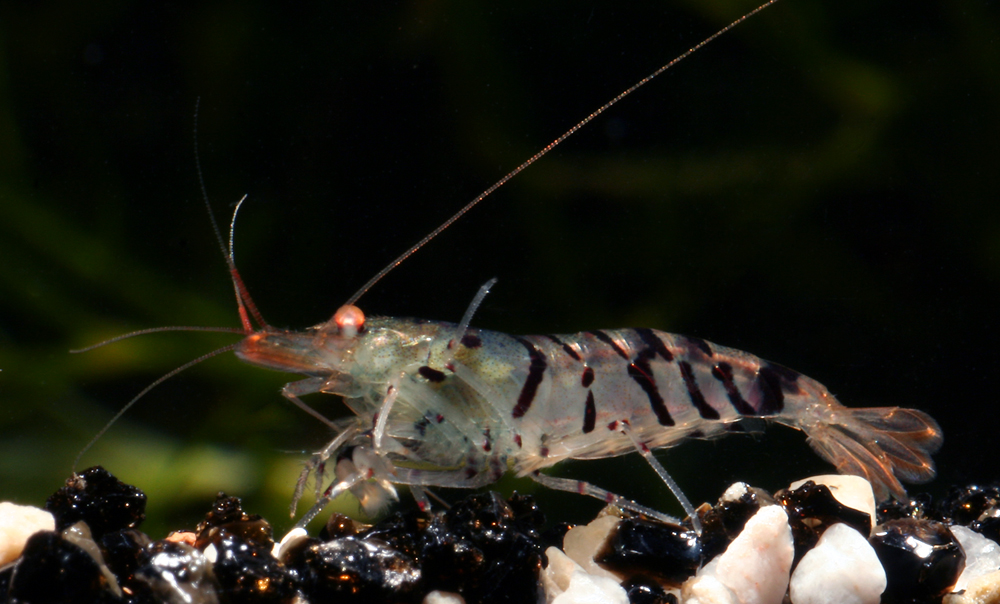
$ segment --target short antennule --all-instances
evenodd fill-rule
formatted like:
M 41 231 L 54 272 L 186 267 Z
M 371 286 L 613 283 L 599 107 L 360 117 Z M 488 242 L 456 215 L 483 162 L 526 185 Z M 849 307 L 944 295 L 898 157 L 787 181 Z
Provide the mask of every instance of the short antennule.
M 235 264 L 234 253 L 234 236 L 236 219 L 243 202 L 248 198 L 245 194 L 237 203 L 231 219 L 228 252 L 223 246 L 223 251 L 235 292 L 241 321 L 247 334 L 252 333 L 254 329 L 249 317 L 251 316 L 261 329 L 268 326 L 252 299 L 245 284 L 242 279 Z M 206 196 L 205 201 L 218 238 L 219 234 Z M 219 242 L 221 247 L 222 243 L 220 238 Z
M 255 331 L 251 318 L 262 328 L 268 326 L 252 300 L 235 264 L 233 253 L 233 242 L 236 216 L 243 202 L 248 197 L 244 195 L 237 204 L 232 216 L 228 249 L 223 239 L 210 204 L 200 162 L 200 155 L 198 141 L 198 117 L 200 102 L 200 96 L 196 100 L 193 131 L 194 139 L 194 151 L 198 181 L 202 196 L 218 246 L 229 269 L 237 300 L 238 309 L 243 327 L 243 333 L 249 334 Z

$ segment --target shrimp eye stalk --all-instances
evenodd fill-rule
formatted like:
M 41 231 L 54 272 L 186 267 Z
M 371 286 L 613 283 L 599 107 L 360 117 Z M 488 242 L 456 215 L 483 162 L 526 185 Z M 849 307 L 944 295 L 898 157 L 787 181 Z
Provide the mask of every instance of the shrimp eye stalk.
M 332 320 L 337 327 L 339 334 L 345 337 L 354 337 L 363 329 L 365 320 L 364 314 L 358 307 L 349 304 L 341 307 L 334 314 Z

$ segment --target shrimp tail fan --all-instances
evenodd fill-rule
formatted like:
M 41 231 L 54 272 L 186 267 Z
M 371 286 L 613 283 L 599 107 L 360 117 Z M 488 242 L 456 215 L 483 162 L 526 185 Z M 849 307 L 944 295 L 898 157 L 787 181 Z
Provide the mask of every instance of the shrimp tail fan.
M 898 407 L 852 408 L 840 407 L 831 420 L 810 428 L 808 442 L 815 452 L 834 465 L 839 473 L 862 476 L 870 482 L 877 500 L 882 502 L 892 496 L 902 501 L 908 500 L 901 481 L 914 484 L 926 483 L 935 477 L 935 465 L 930 456 L 938 451 L 943 441 L 941 429 L 935 420 L 922 411 Z

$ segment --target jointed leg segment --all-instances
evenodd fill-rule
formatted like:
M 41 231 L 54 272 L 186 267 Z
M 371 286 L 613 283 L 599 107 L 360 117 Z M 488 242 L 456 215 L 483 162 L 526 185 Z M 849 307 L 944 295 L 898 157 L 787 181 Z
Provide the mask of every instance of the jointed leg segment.
M 536 471 L 528 475 L 534 480 L 544 486 L 549 488 L 593 497 L 611 505 L 647 516 L 666 523 L 680 524 L 680 520 L 598 487 L 588 482 L 549 476 Z

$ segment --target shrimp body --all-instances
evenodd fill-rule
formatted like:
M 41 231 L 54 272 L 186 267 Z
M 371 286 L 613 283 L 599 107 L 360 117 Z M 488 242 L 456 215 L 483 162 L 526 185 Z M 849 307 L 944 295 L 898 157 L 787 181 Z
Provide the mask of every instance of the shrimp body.
M 651 449 L 669 447 L 687 438 L 714 436 L 745 417 L 765 418 L 805 431 L 812 448 L 843 472 L 866 476 L 879 498 L 906 496 L 900 481 L 925 482 L 935 475 L 930 455 L 942 444 L 941 431 L 932 418 L 920 411 L 900 408 L 852 409 L 842 406 L 824 386 L 803 375 L 750 354 L 689 337 L 647 329 L 595 330 L 570 335 L 518 336 L 419 319 L 372 318 L 355 334 L 342 334 L 333 320 L 300 333 L 264 328 L 237 345 L 236 355 L 252 364 L 301 373 L 311 377 L 291 385 L 295 393 L 323 392 L 341 395 L 353 414 L 355 437 L 344 441 L 343 447 L 365 447 L 389 463 L 389 482 L 432 486 L 475 487 L 495 481 L 509 469 L 522 476 L 565 460 L 605 458 L 635 451 L 636 440 Z

